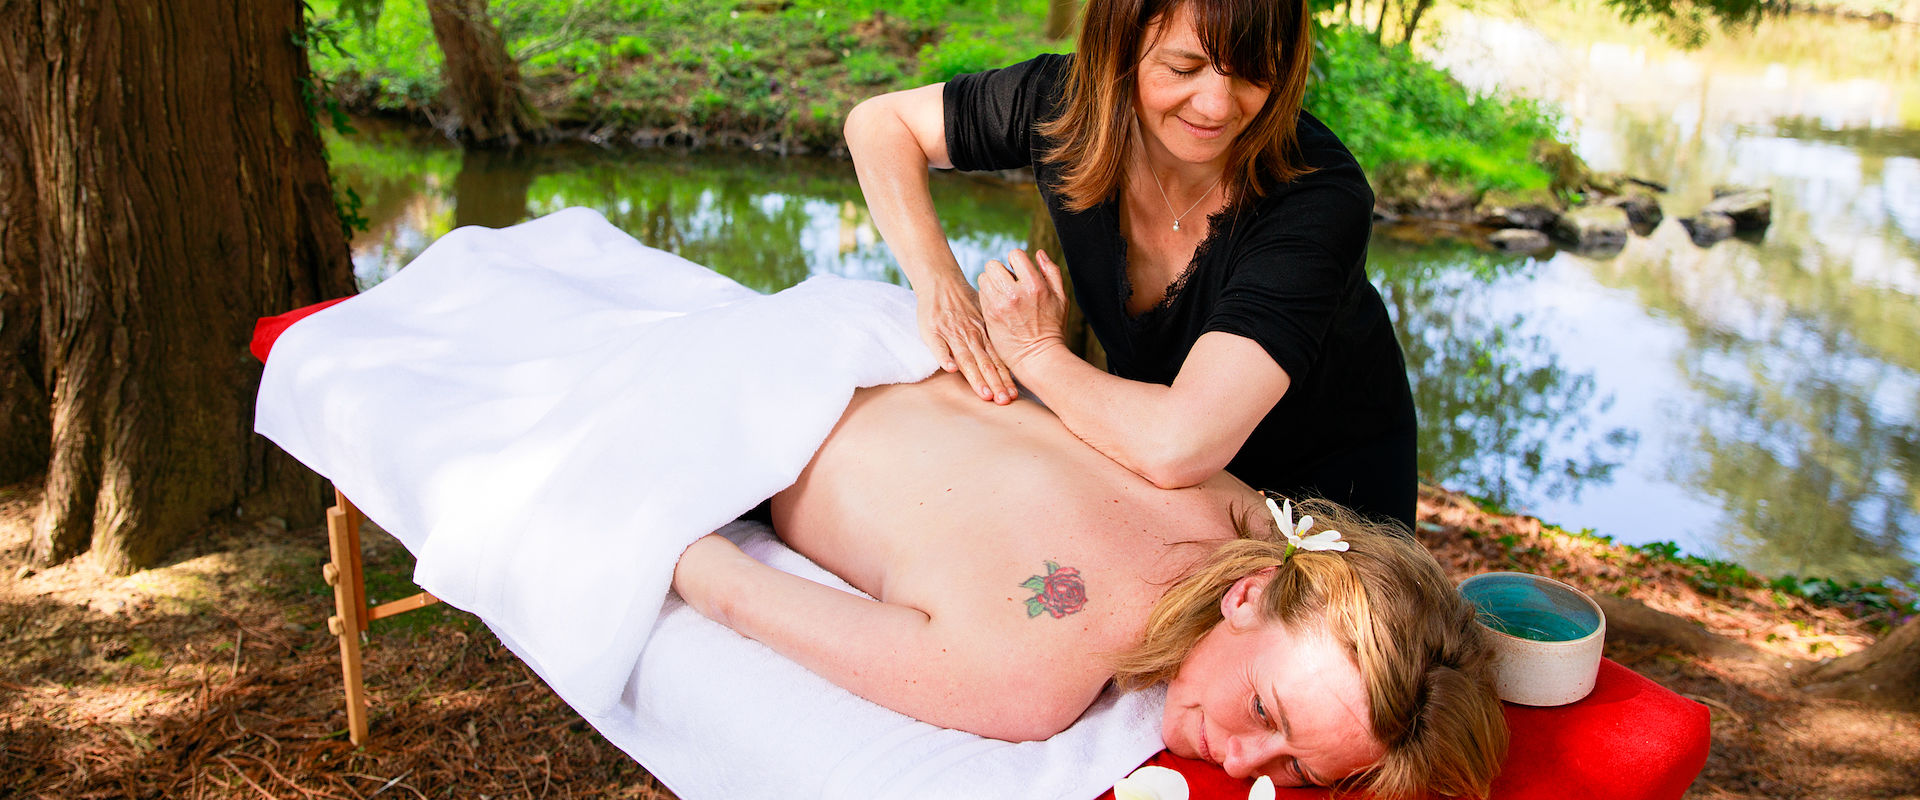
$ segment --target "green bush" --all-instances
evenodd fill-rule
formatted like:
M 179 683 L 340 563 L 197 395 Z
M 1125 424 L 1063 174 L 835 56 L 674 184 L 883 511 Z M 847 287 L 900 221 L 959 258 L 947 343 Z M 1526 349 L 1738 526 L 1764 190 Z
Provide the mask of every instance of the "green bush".
M 1041 36 L 1047 0 L 791 0 L 784 6 L 723 0 L 495 0 L 488 7 L 530 85 L 552 87 L 586 117 L 648 120 L 648 124 L 721 124 L 755 130 L 784 129 L 837 138 L 839 110 L 879 91 L 944 80 L 1072 47 L 1072 41 L 1048 41 Z M 1547 174 L 1531 162 L 1534 141 L 1555 136 L 1555 119 L 1534 103 L 1475 94 L 1404 47 L 1382 47 L 1363 31 L 1338 26 L 1322 30 L 1307 107 L 1336 131 L 1377 180 L 1416 169 L 1436 179 L 1472 188 L 1524 191 L 1546 187 Z M 314 47 L 312 57 L 317 75 L 362 109 L 419 110 L 433 103 L 441 92 L 440 53 L 423 3 L 373 0 L 313 0 L 314 20 L 344 30 L 344 54 Z M 902 48 L 916 44 L 916 55 L 903 55 Z
M 871 85 L 890 84 L 902 77 L 902 73 L 898 60 L 877 52 L 864 50 L 855 52 L 844 60 L 848 81 L 860 85 Z
M 1555 117 L 1534 101 L 1472 93 L 1446 72 L 1422 60 L 1405 47 L 1381 46 L 1366 31 L 1339 26 L 1321 30 L 1317 78 L 1310 87 L 1306 107 L 1331 127 L 1369 171 L 1378 174 L 1409 165 L 1426 165 L 1437 178 L 1470 182 L 1480 189 L 1526 190 L 1546 187 L 1547 173 L 1532 162 L 1531 151 L 1536 140 L 1556 138 Z
M 959 75 L 1003 66 L 1031 56 L 1033 54 L 1016 54 L 1004 45 L 989 37 L 950 37 L 922 48 L 918 56 L 919 63 L 918 80 L 924 83 L 945 82 Z

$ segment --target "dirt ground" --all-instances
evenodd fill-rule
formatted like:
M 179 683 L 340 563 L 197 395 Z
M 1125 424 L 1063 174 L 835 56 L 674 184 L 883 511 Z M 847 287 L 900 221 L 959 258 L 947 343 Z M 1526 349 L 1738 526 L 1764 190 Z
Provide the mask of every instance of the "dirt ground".
M 593 731 L 471 616 L 440 606 L 373 623 L 366 652 L 373 744 L 360 749 L 347 742 L 336 642 L 325 630 L 332 597 L 320 574 L 327 544 L 322 529 L 287 530 L 275 519 L 216 525 L 161 567 L 124 578 L 104 574 L 84 559 L 39 573 L 24 567 L 38 488 L 29 484 L 0 489 L 0 796 L 26 798 L 612 798 L 665 799 L 672 795 Z M 1535 519 L 1494 516 L 1455 495 L 1431 490 L 1423 496 L 1420 536 L 1456 575 L 1506 568 L 1555 575 L 1600 596 L 1622 595 L 1632 600 L 1608 600 L 1609 656 L 1712 709 L 1713 750 L 1690 798 L 1920 798 L 1920 714 L 1807 697 L 1791 682 L 1792 671 L 1866 646 L 1887 622 L 1758 590 L 1702 591 L 1678 565 L 1542 526 Z M 366 538 L 370 602 L 411 595 L 411 558 L 393 540 L 370 529 Z

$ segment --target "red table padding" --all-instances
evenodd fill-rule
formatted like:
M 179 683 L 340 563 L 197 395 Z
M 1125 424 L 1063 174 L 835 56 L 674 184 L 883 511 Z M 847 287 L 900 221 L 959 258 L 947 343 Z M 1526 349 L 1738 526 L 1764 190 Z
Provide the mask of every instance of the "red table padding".
M 1504 705 L 1511 741 L 1505 767 L 1492 786 L 1491 800 L 1662 800 L 1681 797 L 1705 764 L 1710 740 L 1710 714 L 1704 705 L 1687 699 L 1610 660 L 1603 659 L 1592 695 L 1576 703 L 1551 709 Z M 1245 800 L 1252 781 L 1231 779 L 1216 765 L 1182 758 L 1164 751 L 1145 763 L 1177 769 L 1187 777 L 1193 800 Z M 1325 789 L 1279 789 L 1282 800 L 1320 800 L 1330 796 Z M 1099 800 L 1113 800 L 1110 790 Z M 1349 797 L 1365 798 L 1371 795 L 1360 793 Z
M 294 323 L 317 312 L 350 298 L 350 296 L 325 301 L 296 309 L 274 316 L 260 318 L 256 323 L 250 346 L 251 354 L 264 363 L 267 359 L 272 347 L 278 336 Z
M 1578 703 L 1552 708 L 1505 705 L 1511 740 L 1505 768 L 1493 786 L 1491 800 L 1659 800 L 1681 797 L 1705 764 L 1710 738 L 1710 715 L 1705 705 L 1686 699 L 1608 659 L 1602 661 L 1593 693 Z M 1176 769 L 1188 778 L 1192 800 L 1244 800 L 1252 781 L 1232 779 L 1216 765 L 1178 757 L 1164 750 L 1145 763 Z M 348 298 L 340 298 L 258 320 L 250 348 L 264 362 L 278 336 L 296 321 Z M 1330 794 L 1325 789 L 1280 789 L 1280 799 L 1321 800 Z M 1099 800 L 1113 800 L 1111 790 Z

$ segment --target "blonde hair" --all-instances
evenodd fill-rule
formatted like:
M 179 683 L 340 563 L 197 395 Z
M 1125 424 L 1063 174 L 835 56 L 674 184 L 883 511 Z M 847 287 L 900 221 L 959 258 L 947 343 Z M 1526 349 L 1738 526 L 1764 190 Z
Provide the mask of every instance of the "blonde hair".
M 1270 90 L 1266 103 L 1229 147 L 1226 188 L 1232 197 L 1265 196 L 1264 177 L 1285 183 L 1311 170 L 1298 159 L 1297 130 L 1312 54 L 1310 11 L 1302 0 L 1092 0 L 1086 6 L 1075 55 L 1066 78 L 1060 115 L 1041 123 L 1038 130 L 1056 143 L 1043 155 L 1046 161 L 1063 165 L 1055 187 L 1069 212 L 1083 213 L 1115 195 L 1124 183 L 1132 136 L 1138 62 L 1150 28 L 1186 5 L 1193 9 L 1196 32 L 1211 62 L 1219 68 Z
M 1326 500 L 1307 500 L 1298 510 L 1315 518 L 1314 530 L 1338 529 L 1351 547 L 1347 552 L 1297 551 L 1287 558 L 1283 539 L 1262 509 L 1245 511 L 1235 519 L 1240 538 L 1224 543 L 1162 597 L 1151 614 L 1141 645 L 1119 657 L 1115 679 L 1124 687 L 1139 687 L 1172 680 L 1198 641 L 1222 621 L 1221 602 L 1230 587 L 1242 577 L 1275 567 L 1262 593 L 1262 619 L 1294 627 L 1321 623 L 1353 658 L 1368 690 L 1371 734 L 1385 749 L 1380 761 L 1339 783 L 1342 789 L 1364 788 L 1386 800 L 1417 798 L 1430 791 L 1453 796 L 1485 797 L 1508 745 L 1505 720 L 1493 687 L 1493 650 L 1470 605 L 1459 594 L 1432 556 L 1394 524 L 1375 523 Z

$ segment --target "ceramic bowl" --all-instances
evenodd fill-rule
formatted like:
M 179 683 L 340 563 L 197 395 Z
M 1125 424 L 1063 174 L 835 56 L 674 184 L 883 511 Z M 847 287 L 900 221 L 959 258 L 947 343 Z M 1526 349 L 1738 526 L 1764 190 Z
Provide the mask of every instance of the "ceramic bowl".
M 1598 605 L 1586 594 L 1564 583 L 1538 575 L 1512 572 L 1495 572 L 1472 576 L 1460 582 L 1459 591 L 1477 610 L 1481 624 L 1491 632 L 1497 656 L 1497 690 L 1502 700 L 1527 706 L 1558 706 L 1578 701 L 1591 692 L 1596 679 L 1604 641 L 1605 617 Z

